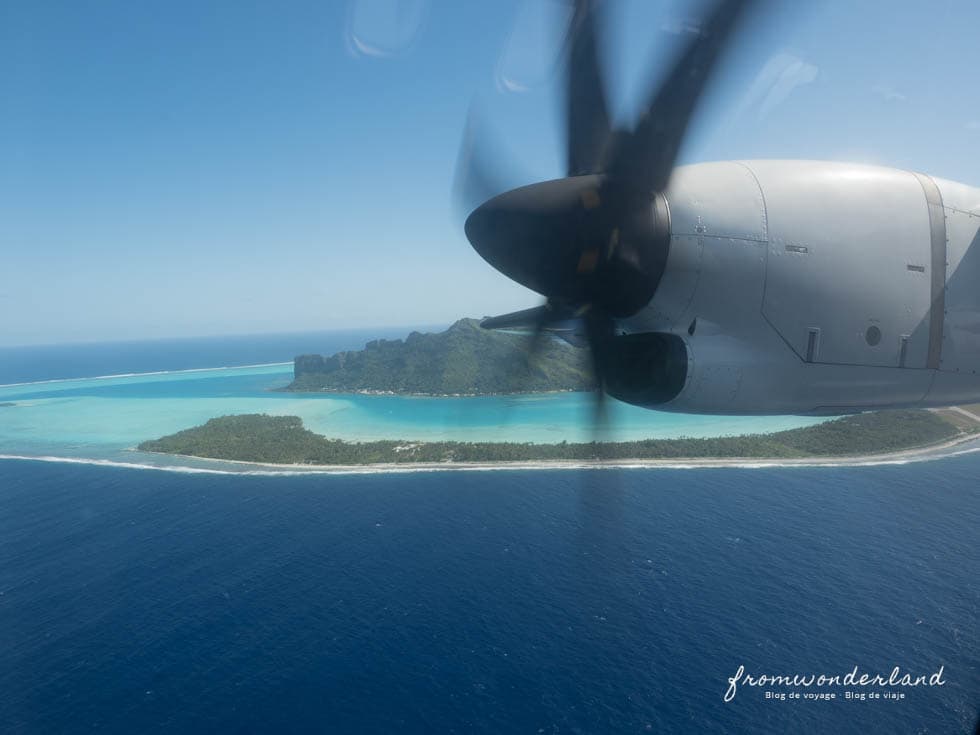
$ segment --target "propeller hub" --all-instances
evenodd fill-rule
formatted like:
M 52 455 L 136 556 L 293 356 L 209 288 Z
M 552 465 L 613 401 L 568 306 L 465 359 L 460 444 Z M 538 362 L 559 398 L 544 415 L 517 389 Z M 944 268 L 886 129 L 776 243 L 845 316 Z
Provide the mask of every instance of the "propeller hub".
M 508 277 L 553 300 L 574 306 L 592 305 L 619 319 L 634 314 L 650 302 L 665 268 L 669 246 L 669 220 L 663 196 L 631 197 L 602 175 L 586 175 L 546 181 L 515 189 L 488 200 L 470 214 L 465 225 L 467 238 L 482 257 Z

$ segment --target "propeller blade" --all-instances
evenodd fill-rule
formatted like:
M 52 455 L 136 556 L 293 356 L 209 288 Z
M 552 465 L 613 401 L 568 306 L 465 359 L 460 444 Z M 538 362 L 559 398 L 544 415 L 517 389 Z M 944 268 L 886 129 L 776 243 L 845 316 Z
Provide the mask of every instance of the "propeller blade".
M 615 335 L 615 323 L 612 317 L 594 305 L 583 314 L 596 380 L 596 388 L 592 419 L 593 460 L 600 463 L 610 459 L 606 443 L 611 440 L 609 418 L 609 397 L 606 390 L 609 374 L 609 346 Z M 616 529 L 621 528 L 621 518 L 618 513 L 622 506 L 622 492 L 618 469 L 595 468 L 582 476 L 582 501 L 599 502 L 608 507 L 604 510 L 614 522 Z M 594 533 L 598 531 L 597 518 L 590 514 L 583 514 L 587 532 Z
M 525 368 L 528 375 L 530 376 L 535 364 L 537 356 L 542 347 L 546 328 L 551 320 L 552 309 L 549 302 L 546 301 L 540 308 L 535 316 L 536 320 L 533 326 L 525 355 Z
M 541 329 L 548 324 L 554 322 L 560 322 L 574 318 L 574 314 L 569 310 L 557 306 L 552 302 L 546 302 L 539 306 L 493 317 L 486 317 L 480 322 L 480 326 L 485 329 L 520 329 L 524 328 Z
M 606 388 L 608 377 L 609 362 L 607 358 L 611 341 L 615 335 L 615 324 L 613 318 L 607 313 L 593 305 L 583 315 L 593 366 L 596 383 L 596 399 L 594 405 L 593 423 L 594 433 L 598 437 L 608 425 L 608 406 Z
M 572 334 L 579 323 L 573 311 L 550 299 L 540 306 L 495 317 L 484 318 L 480 324 L 481 328 L 490 329 L 521 329 L 530 332 L 524 355 L 524 368 L 529 380 L 537 358 L 543 348 L 546 332 L 561 333 L 568 337 Z
M 567 158 L 566 163 L 567 175 L 571 176 L 596 172 L 602 150 L 610 134 L 610 122 L 603 76 L 599 59 L 599 35 L 601 31 L 601 14 L 598 8 L 600 0 L 576 0 L 569 30 L 569 53 L 566 83 Z
M 689 123 L 701 94 L 722 51 L 748 8 L 755 0 L 719 0 L 696 35 L 686 44 L 667 76 L 653 95 L 644 113 L 631 134 L 618 135 L 613 142 L 606 169 L 610 176 L 634 192 L 651 192 L 665 190 Z
M 452 188 L 453 200 L 458 216 L 463 219 L 482 203 L 505 191 L 514 188 L 522 179 L 510 157 L 502 155 L 492 136 L 488 133 L 486 125 L 479 122 L 477 114 L 472 108 L 468 116 L 457 159 Z

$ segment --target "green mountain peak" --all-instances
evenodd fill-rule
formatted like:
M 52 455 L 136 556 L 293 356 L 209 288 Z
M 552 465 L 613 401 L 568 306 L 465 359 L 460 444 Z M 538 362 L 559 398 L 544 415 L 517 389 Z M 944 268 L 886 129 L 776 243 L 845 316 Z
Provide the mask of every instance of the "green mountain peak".
M 405 340 L 375 340 L 366 344 L 363 350 L 337 353 L 331 356 L 305 355 L 296 357 L 294 363 L 294 381 L 286 390 L 299 391 L 364 392 L 388 392 L 401 394 L 468 395 L 576 390 L 590 390 L 593 384 L 587 351 L 553 339 L 543 339 L 539 352 L 532 361 L 528 360 L 529 338 L 525 335 L 481 329 L 477 319 L 459 319 L 442 333 L 411 332 Z

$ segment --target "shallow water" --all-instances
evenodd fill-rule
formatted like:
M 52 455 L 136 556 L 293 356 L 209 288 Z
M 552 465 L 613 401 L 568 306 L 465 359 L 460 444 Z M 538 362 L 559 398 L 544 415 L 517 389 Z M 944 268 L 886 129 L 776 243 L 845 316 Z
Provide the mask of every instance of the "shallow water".
M 377 395 L 298 394 L 275 391 L 291 382 L 291 361 L 256 366 L 162 370 L 91 378 L 49 379 L 0 385 L 0 403 L 14 403 L 0 408 L 0 454 L 76 457 L 136 461 L 131 450 L 139 443 L 194 426 L 220 415 L 250 413 L 300 416 L 309 429 L 330 437 L 362 441 L 380 439 L 537 442 L 588 441 L 594 438 L 591 427 L 591 394 L 565 393 L 519 396 L 458 397 L 413 397 Z M 680 437 L 704 437 L 766 432 L 811 425 L 821 419 L 797 417 L 726 417 L 689 415 L 649 411 L 612 401 L 609 414 L 611 427 L 600 435 L 607 440 Z

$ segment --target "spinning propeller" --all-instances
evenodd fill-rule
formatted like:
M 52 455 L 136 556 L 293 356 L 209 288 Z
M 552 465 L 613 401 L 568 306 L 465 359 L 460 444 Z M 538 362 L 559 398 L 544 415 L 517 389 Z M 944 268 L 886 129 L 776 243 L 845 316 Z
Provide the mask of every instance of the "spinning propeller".
M 610 381 L 637 356 L 617 343 L 616 320 L 632 316 L 650 302 L 663 275 L 670 245 L 669 215 L 663 195 L 695 106 L 724 48 L 752 0 L 717 0 L 696 32 L 687 39 L 663 81 L 652 93 L 641 117 L 629 128 L 612 128 L 599 50 L 603 17 L 601 0 L 575 0 L 568 36 L 565 90 L 566 177 L 513 189 L 481 203 L 467 216 L 465 234 L 476 251 L 500 272 L 547 298 L 542 307 L 484 321 L 484 327 L 505 326 L 519 317 L 523 325 L 533 324 L 532 351 L 539 348 L 544 331 L 558 322 L 580 319 L 592 358 L 597 384 L 596 421 L 601 420 Z M 461 152 L 457 188 L 464 198 L 490 190 L 489 158 L 470 126 Z

